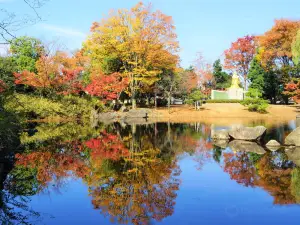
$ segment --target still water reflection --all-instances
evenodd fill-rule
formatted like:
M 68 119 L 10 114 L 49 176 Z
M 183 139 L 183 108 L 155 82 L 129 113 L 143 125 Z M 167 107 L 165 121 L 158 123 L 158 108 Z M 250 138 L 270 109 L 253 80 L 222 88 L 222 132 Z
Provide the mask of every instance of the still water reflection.
M 14 127 L 11 133 L 1 132 L 1 145 L 1 186 L 0 201 L 1 206 L 0 219 L 3 224 L 148 224 L 261 224 L 267 222 L 274 224 L 299 221 L 300 187 L 300 149 L 287 152 L 283 149 L 274 152 L 263 149 L 257 152 L 254 147 L 242 148 L 239 144 L 213 143 L 210 137 L 211 129 L 222 128 L 213 125 L 196 123 L 192 124 L 172 124 L 162 123 L 142 125 L 122 126 L 118 123 L 107 126 L 100 126 L 92 129 L 79 123 L 68 123 L 66 124 L 29 124 L 26 129 L 21 131 Z M 274 138 L 281 142 L 294 127 L 294 123 L 270 128 L 264 142 Z

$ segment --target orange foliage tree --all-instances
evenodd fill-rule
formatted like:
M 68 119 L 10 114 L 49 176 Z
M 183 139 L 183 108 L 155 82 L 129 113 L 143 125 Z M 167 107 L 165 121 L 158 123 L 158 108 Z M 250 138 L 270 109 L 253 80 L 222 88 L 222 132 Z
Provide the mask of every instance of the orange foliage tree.
M 66 53 L 57 51 L 55 55 L 44 55 L 40 57 L 36 63 L 37 73 L 30 72 L 26 70 L 20 73 L 14 73 L 16 85 L 21 84 L 31 86 L 38 89 L 44 90 L 48 89 L 49 90 L 57 92 L 58 94 L 62 94 L 79 93 L 80 90 L 82 90 L 82 83 L 81 85 L 80 75 L 84 68 L 80 64 L 77 55 L 73 57 L 69 57 Z
M 212 88 L 213 88 L 214 84 L 213 68 L 212 65 L 207 62 L 203 56 L 201 52 L 197 54 L 197 58 L 195 62 L 195 73 L 197 74 L 198 80 L 198 85 L 200 86 L 201 90 L 204 94 L 209 95 Z
M 244 88 L 246 91 L 247 87 L 247 77 L 252 59 L 253 59 L 256 49 L 256 45 L 254 40 L 254 36 L 249 36 L 249 35 L 238 39 L 230 45 L 232 46 L 224 52 L 225 56 L 225 61 L 224 67 L 227 69 L 236 71 L 243 79 L 244 81 Z
M 95 76 L 92 76 L 90 84 L 87 85 L 84 90 L 89 94 L 93 96 L 97 96 L 101 98 L 102 100 L 106 101 L 118 99 L 120 94 L 128 85 L 128 79 L 126 78 L 122 78 L 121 74 L 117 73 L 112 73 L 114 74 L 106 75 L 103 74 Z
M 272 66 L 289 66 L 293 64 L 292 57 L 292 44 L 297 34 L 297 32 L 300 27 L 300 21 L 295 21 L 285 19 L 275 20 L 274 26 L 268 31 L 264 34 L 258 37 L 259 47 L 260 45 L 259 57 L 264 65 L 270 64 L 270 62 Z
M 143 86 L 148 87 L 158 81 L 158 75 L 162 74 L 162 69 L 173 70 L 177 67 L 178 57 L 176 54 L 178 50 L 178 44 L 172 19 L 170 16 L 165 15 L 159 11 L 152 12 L 151 5 L 147 6 L 140 2 L 130 10 L 123 9 L 111 12 L 108 18 L 103 19 L 101 22 L 95 22 L 91 29 L 91 34 L 88 39 L 84 44 L 84 48 L 91 59 L 91 71 L 99 71 L 107 59 L 115 59 L 121 63 L 121 71 L 123 76 L 128 78 L 129 82 L 129 92 L 131 96 L 133 109 L 136 102 L 135 95 Z
M 292 97 L 293 98 L 295 102 L 300 103 L 300 81 L 299 79 L 297 80 L 291 81 L 291 82 L 285 85 L 285 92 L 284 90 L 283 94 L 289 97 Z

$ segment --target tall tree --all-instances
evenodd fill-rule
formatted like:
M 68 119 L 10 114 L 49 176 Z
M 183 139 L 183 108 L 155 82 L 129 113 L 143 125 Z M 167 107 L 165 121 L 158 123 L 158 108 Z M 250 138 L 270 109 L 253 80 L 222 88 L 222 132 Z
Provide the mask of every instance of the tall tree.
M 36 63 L 39 59 L 44 53 L 44 48 L 40 40 L 39 40 L 35 38 L 24 36 L 14 39 L 10 42 L 10 50 L 12 54 L 13 59 L 16 65 L 16 72 L 21 72 L 25 70 L 29 71 L 30 72 L 37 72 L 36 65 Z
M 276 98 L 280 91 L 279 90 L 279 86 L 280 84 L 278 79 L 274 72 L 270 69 L 265 69 L 261 64 L 258 58 L 254 57 L 253 61 L 251 63 L 248 75 L 248 77 L 251 82 L 249 88 L 255 89 L 261 93 L 263 97 L 269 99 L 272 103 L 276 103 Z
M 268 31 L 262 35 L 258 37 L 258 42 L 260 46 L 258 55 L 258 59 L 262 62 L 262 64 L 268 71 L 272 71 L 271 75 L 278 81 L 280 86 L 283 87 L 279 91 L 286 103 L 288 103 L 288 96 L 283 93 L 284 86 L 291 81 L 292 78 L 299 76 L 299 67 L 294 65 L 293 59 L 292 48 L 292 44 L 296 37 L 298 31 L 300 27 L 300 21 L 295 21 L 282 19 L 280 20 L 275 20 L 274 26 Z M 268 77 L 270 82 L 274 81 Z M 267 85 L 271 85 L 268 82 Z
M 297 35 L 295 39 L 292 44 L 292 52 L 293 60 L 296 65 L 300 64 L 300 28 L 297 33 Z
M 151 5 L 147 6 L 139 2 L 136 6 L 129 10 L 123 9 L 111 13 L 108 18 L 103 19 L 101 22 L 95 22 L 91 29 L 92 33 L 84 44 L 85 51 L 91 58 L 91 71 L 97 71 L 102 70 L 107 58 L 115 59 L 122 64 L 122 75 L 129 78 L 129 87 L 132 100 L 132 107 L 136 108 L 136 94 L 142 86 L 149 86 L 155 83 L 158 79 L 158 75 L 161 74 L 163 69 L 174 70 L 178 62 L 178 57 L 176 54 L 178 50 L 178 46 L 177 37 L 175 33 L 175 28 L 171 17 L 164 14 L 159 11 L 152 12 Z
M 169 70 L 165 70 L 162 76 L 162 77 L 157 83 L 158 88 L 162 93 L 168 100 L 168 109 L 170 113 L 170 108 L 172 95 L 176 92 L 179 86 L 180 80 L 179 73 Z
M 199 82 L 198 77 L 195 71 L 194 67 L 190 66 L 189 68 L 185 69 L 181 69 L 179 70 L 179 74 L 178 91 L 182 97 L 186 97 L 192 90 L 197 88 Z
M 237 41 L 233 42 L 231 45 L 230 49 L 229 49 L 224 52 L 225 56 L 225 68 L 230 70 L 234 70 L 243 78 L 244 82 L 244 88 L 246 91 L 247 87 L 247 83 L 248 77 L 247 77 L 250 66 L 250 64 L 254 56 L 256 47 L 254 39 L 254 36 L 249 36 L 249 35 L 242 38 L 238 38 Z
M 213 69 L 211 64 L 207 62 L 207 61 L 204 57 L 201 52 L 197 52 L 197 57 L 195 61 L 195 67 L 194 65 L 195 71 L 196 75 L 197 73 L 198 79 L 198 85 L 202 91 L 208 94 L 213 87 L 215 82 L 214 80 L 213 73 Z
M 220 59 L 219 59 L 215 61 L 213 65 L 213 74 L 215 82 L 215 85 L 216 89 L 224 89 L 230 87 L 231 78 L 227 73 L 223 71 L 222 65 Z
M 251 82 L 249 88 L 256 89 L 261 93 L 263 94 L 264 92 L 265 80 L 266 72 L 261 65 L 259 61 L 255 58 L 254 58 L 251 63 L 248 75 L 248 78 Z

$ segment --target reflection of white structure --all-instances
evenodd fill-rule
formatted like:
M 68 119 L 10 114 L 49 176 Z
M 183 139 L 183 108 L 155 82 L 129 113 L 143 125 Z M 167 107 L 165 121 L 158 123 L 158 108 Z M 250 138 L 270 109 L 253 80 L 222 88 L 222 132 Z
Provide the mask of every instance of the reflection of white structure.
M 244 98 L 244 89 L 240 87 L 240 81 L 238 76 L 235 72 L 232 77 L 232 82 L 231 87 L 226 90 L 227 91 L 222 91 L 212 90 L 211 97 L 211 99 L 216 100 L 228 100 L 226 99 L 233 100 L 243 100 Z

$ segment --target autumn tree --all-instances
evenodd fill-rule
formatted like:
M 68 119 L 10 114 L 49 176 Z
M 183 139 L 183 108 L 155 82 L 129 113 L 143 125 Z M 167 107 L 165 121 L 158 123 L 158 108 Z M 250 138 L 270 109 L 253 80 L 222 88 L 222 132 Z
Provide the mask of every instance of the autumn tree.
M 198 76 L 197 75 L 193 66 L 188 67 L 190 68 L 179 70 L 179 78 L 180 80 L 178 88 L 181 95 L 186 97 L 186 95 L 190 93 L 192 90 L 197 88 L 199 84 Z
M 175 28 L 172 21 L 172 18 L 158 11 L 153 12 L 150 5 L 147 6 L 139 2 L 136 6 L 129 10 L 123 9 L 111 12 L 108 17 L 99 22 L 95 22 L 91 28 L 91 34 L 84 44 L 84 49 L 91 59 L 91 71 L 99 71 L 106 67 L 105 65 L 113 65 L 118 71 L 109 70 L 109 72 L 122 72 L 122 76 L 129 78 L 129 87 L 133 108 L 136 107 L 136 94 L 143 84 L 147 86 L 155 83 L 158 79 L 158 75 L 162 73 L 162 69 L 174 70 L 178 61 L 178 57 L 176 54 L 178 50 L 178 43 L 176 39 Z
M 37 73 L 26 70 L 19 73 L 15 73 L 15 82 L 17 85 L 22 84 L 30 86 L 40 90 L 45 93 L 50 91 L 50 93 L 55 92 L 59 94 L 64 94 L 79 93 L 83 88 L 81 83 L 80 76 L 83 68 L 78 62 L 77 55 L 71 57 L 67 54 L 63 52 L 57 51 L 54 55 L 48 54 L 43 54 L 37 61 L 35 65 Z
M 207 62 L 207 61 L 204 57 L 200 51 L 198 54 L 197 52 L 197 59 L 196 57 L 194 68 L 195 66 L 195 73 L 197 74 L 198 80 L 198 86 L 204 94 L 208 95 L 215 84 L 215 82 L 213 74 L 213 68 L 211 64 Z
M 271 63 L 273 67 L 279 66 L 283 67 L 285 66 L 289 66 L 293 64 L 292 59 L 292 44 L 296 36 L 298 30 L 300 26 L 300 21 L 295 21 L 283 19 L 279 20 L 275 20 L 274 26 L 268 31 L 262 35 L 258 37 L 258 40 L 261 50 L 259 54 L 262 62 L 265 66 L 266 64 Z
M 285 85 L 285 89 L 283 93 L 285 95 L 289 97 L 292 97 L 293 98 L 295 102 L 299 103 L 300 101 L 300 79 L 295 79 Z
M 93 75 L 91 79 L 91 82 L 86 86 L 84 90 L 90 95 L 99 97 L 101 100 L 105 101 L 109 101 L 118 99 L 122 91 L 127 87 L 128 83 L 128 79 L 126 78 L 122 78 L 121 74 L 117 73 L 113 73 L 113 74 L 106 75 L 102 74 L 98 75 Z
M 224 52 L 225 56 L 225 63 L 224 67 L 227 69 L 236 71 L 243 79 L 244 83 L 244 87 L 245 91 L 247 89 L 247 85 L 248 77 L 247 77 L 250 66 L 250 64 L 254 56 L 256 47 L 254 39 L 254 36 L 249 35 L 244 37 L 238 39 L 230 45 L 232 46 Z
M 170 113 L 170 111 L 171 99 L 178 89 L 180 81 L 179 73 L 169 70 L 165 70 L 162 75 L 161 79 L 157 82 L 157 87 L 165 98 L 168 100 L 168 109 Z

